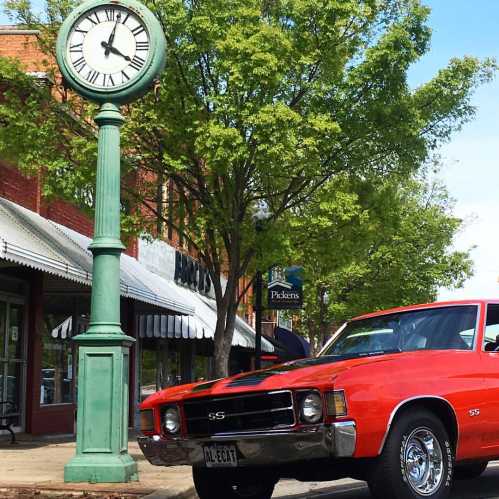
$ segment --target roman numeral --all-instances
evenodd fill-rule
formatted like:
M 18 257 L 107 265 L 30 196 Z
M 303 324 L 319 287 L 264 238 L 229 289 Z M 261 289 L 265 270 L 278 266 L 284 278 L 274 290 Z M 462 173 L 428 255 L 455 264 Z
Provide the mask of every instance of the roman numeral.
M 82 51 L 82 43 L 78 44 L 72 45 L 70 47 L 70 52 L 73 53 L 81 53 Z
M 125 82 L 130 80 L 130 78 L 122 69 L 121 73 L 122 79 L 122 83 L 126 83 Z
M 111 74 L 102 74 L 102 86 L 105 87 L 111 87 L 115 85 L 114 81 Z
M 75 61 L 73 61 L 73 66 L 77 71 L 79 74 L 83 68 L 86 64 L 84 57 L 83 56 L 81 57 Z
M 86 79 L 89 83 L 94 84 L 96 81 L 100 73 L 98 71 L 92 70 L 87 74 Z
M 85 19 L 89 20 L 93 25 L 96 25 L 101 22 L 98 16 L 97 12 L 94 12 Z M 96 20 L 93 19 L 92 16 L 96 16 L 95 17 Z
M 77 28 L 79 29 L 75 29 L 75 32 L 84 33 L 82 34 L 87 34 L 88 32 L 88 30 L 84 30 Z
M 140 70 L 144 64 L 145 62 L 145 60 L 140 57 L 135 55 L 132 60 L 130 64 L 130 66 L 137 70 Z
M 136 36 L 140 34 L 145 31 L 144 27 L 141 25 L 138 26 L 132 30 L 131 30 L 134 36 Z
M 130 15 L 130 13 L 127 13 L 127 14 L 122 22 L 122 24 L 125 24 L 128 19 Z
M 115 19 L 115 10 L 113 9 L 105 9 L 105 11 L 106 17 L 108 21 L 114 21 Z
M 145 51 L 149 50 L 149 42 L 147 41 L 143 42 L 136 42 L 136 51 Z

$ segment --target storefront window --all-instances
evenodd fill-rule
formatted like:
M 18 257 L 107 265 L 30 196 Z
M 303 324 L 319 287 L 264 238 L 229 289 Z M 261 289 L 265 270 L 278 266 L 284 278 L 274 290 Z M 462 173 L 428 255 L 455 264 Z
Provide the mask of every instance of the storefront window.
M 210 380 L 211 363 L 212 364 L 210 357 L 200 355 L 196 355 L 194 359 L 194 381 L 199 381 Z
M 2 412 L 17 413 L 17 417 L 11 421 L 15 426 L 19 426 L 22 420 L 20 412 L 21 408 L 22 392 L 25 365 L 24 362 L 24 343 L 23 339 L 24 325 L 24 307 L 19 303 L 15 303 L 15 300 L 7 298 L 5 301 L 0 298 L 0 401 L 6 401 L 10 404 L 5 404 L 0 406 L 0 415 Z
M 141 379 L 141 400 L 143 400 L 148 396 L 156 392 L 156 352 L 153 350 L 147 349 L 142 350 Z
M 141 344 L 142 359 L 141 366 L 141 400 L 161 389 L 182 383 L 180 367 L 180 356 L 175 342 L 164 339 L 142 339 Z
M 0 301 L 0 361 L 4 356 L 4 352 L 3 352 L 5 341 L 6 317 L 6 303 Z M 3 391 L 4 391 L 4 382 L 3 363 L 0 362 L 0 401 L 5 399 Z
M 7 355 L 9 359 L 23 359 L 23 347 L 22 334 L 23 328 L 24 308 L 22 305 L 12 304 L 10 305 L 9 330 L 7 349 Z
M 44 298 L 44 319 L 42 325 L 42 365 L 40 399 L 40 404 L 57 404 L 74 402 L 73 386 L 73 379 L 75 374 L 74 355 L 74 349 L 71 339 L 75 335 L 84 331 L 88 322 L 88 316 L 89 302 L 88 298 L 82 298 L 74 296 L 48 296 Z
M 7 304 L 4 302 L 0 301 L 0 358 L 4 358 L 4 354 L 3 350 L 5 342 L 6 319 L 6 310 Z

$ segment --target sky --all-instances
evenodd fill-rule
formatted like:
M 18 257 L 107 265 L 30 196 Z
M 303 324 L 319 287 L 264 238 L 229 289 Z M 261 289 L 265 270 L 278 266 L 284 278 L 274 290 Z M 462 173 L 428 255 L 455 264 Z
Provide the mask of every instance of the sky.
M 466 249 L 476 246 L 472 253 L 474 265 L 474 276 L 466 282 L 462 289 L 454 290 L 440 289 L 439 299 L 499 297 L 499 82 L 499 77 L 493 82 L 480 88 L 476 93 L 472 101 L 477 110 L 475 121 L 464 126 L 441 151 L 444 166 L 440 177 L 447 186 L 450 194 L 456 201 L 455 213 L 466 222 L 455 242 L 456 249 Z M 415 86 L 429 79 L 453 57 L 468 55 L 499 58 L 499 30 L 496 23 L 499 18 L 499 0 L 427 0 L 423 2 L 432 8 L 430 23 L 433 30 L 431 51 L 411 69 L 409 77 L 411 86 Z
M 474 276 L 466 282 L 462 289 L 454 290 L 440 289 L 439 299 L 491 297 L 499 297 L 499 77 L 494 82 L 480 88 L 473 97 L 473 103 L 477 110 L 475 121 L 464 126 L 441 151 L 444 166 L 440 176 L 456 202 L 455 214 L 465 220 L 464 228 L 457 237 L 455 243 L 455 249 L 466 249 L 473 247 Z M 422 0 L 433 10 L 429 21 L 433 31 L 431 48 L 428 54 L 410 69 L 409 84 L 414 87 L 428 80 L 453 57 L 472 55 L 482 58 L 495 56 L 499 61 L 499 29 L 497 23 L 499 16 L 499 0 Z M 7 18 L 0 12 L 0 24 L 8 24 Z M 34 5 L 41 5 L 40 0 L 35 0 Z M 1 8 L 5 0 L 0 0 Z

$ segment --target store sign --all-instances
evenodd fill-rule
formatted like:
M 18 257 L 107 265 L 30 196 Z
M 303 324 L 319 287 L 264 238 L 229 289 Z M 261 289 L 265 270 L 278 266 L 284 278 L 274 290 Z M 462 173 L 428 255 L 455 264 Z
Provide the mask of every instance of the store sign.
M 175 255 L 175 264 L 174 281 L 195 289 L 202 293 L 208 294 L 211 289 L 211 280 L 208 272 L 204 266 L 192 258 L 176 250 Z
M 298 309 L 302 307 L 303 299 L 303 288 L 302 267 L 293 266 L 284 269 L 279 267 L 272 267 L 269 272 L 268 297 L 268 309 Z

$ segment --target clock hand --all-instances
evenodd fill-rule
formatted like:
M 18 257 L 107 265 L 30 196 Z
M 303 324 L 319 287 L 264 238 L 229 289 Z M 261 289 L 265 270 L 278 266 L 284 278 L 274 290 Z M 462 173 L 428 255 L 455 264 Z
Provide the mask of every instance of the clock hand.
M 112 53 L 120 56 L 124 58 L 125 60 L 130 62 L 131 60 L 130 56 L 125 55 L 120 51 L 116 48 L 111 45 L 110 45 L 104 41 L 101 41 L 101 46 L 105 48 L 107 53 L 111 52 Z
M 113 43 L 117 26 L 121 18 L 121 11 L 118 11 L 116 22 L 110 35 L 107 44 L 108 46 L 105 51 L 105 56 L 108 56 Z

